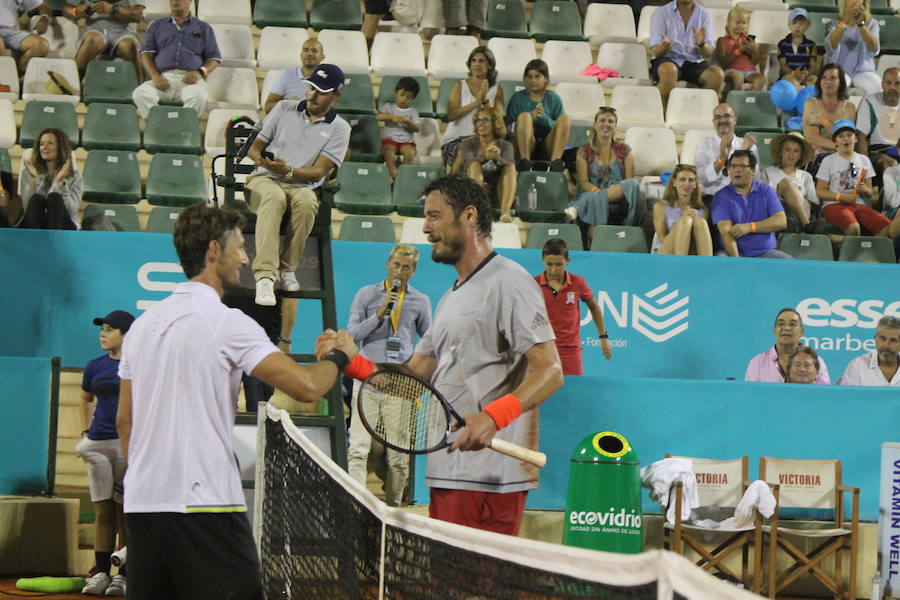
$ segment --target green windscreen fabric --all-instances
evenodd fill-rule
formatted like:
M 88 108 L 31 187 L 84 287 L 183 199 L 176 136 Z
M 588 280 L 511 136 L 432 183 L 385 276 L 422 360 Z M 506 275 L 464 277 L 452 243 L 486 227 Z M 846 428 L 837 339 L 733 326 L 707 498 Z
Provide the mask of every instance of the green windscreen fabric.
M 3 383 L 3 392 L 0 396 L 0 414 L 6 425 L 0 438 L 0 495 L 40 495 L 48 488 L 48 441 L 50 418 L 51 376 L 51 358 L 0 357 L 0 379 Z

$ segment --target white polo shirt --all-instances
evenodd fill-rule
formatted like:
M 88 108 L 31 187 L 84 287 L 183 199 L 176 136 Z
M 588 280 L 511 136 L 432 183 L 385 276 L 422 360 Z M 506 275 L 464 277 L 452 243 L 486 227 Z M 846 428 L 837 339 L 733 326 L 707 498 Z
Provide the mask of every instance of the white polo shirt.
M 896 386 L 900 387 L 900 368 L 889 382 L 878 365 L 878 354 L 877 350 L 873 350 L 852 360 L 847 366 L 839 384 L 843 385 L 866 386 Z
M 172 295 L 149 309 L 134 322 L 125 338 L 119 369 L 120 379 L 132 381 L 132 427 L 125 480 L 124 510 L 129 513 L 168 512 L 178 513 L 246 511 L 239 472 L 232 446 L 232 433 L 242 372 L 250 373 L 266 356 L 280 351 L 270 341 L 261 326 L 239 310 L 226 307 L 212 287 L 197 281 L 178 284 Z

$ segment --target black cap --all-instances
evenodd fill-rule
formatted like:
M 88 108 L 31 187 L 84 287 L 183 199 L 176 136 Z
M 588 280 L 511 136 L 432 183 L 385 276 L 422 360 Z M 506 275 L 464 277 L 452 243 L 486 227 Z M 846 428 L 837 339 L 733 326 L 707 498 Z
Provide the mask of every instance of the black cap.
M 339 92 L 343 90 L 345 80 L 343 71 L 334 64 L 321 63 L 315 67 L 311 76 L 307 78 L 307 82 L 320 92 L 325 93 L 334 91 Z
M 113 328 L 121 330 L 124 333 L 128 331 L 135 318 L 131 313 L 121 310 L 116 310 L 111 312 L 104 317 L 98 317 L 93 319 L 93 323 L 96 325 L 108 324 Z

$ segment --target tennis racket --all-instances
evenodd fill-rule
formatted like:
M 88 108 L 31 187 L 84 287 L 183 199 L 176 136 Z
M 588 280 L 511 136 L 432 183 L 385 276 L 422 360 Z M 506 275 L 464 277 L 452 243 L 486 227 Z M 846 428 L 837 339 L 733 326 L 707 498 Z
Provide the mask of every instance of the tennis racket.
M 428 383 L 413 374 L 393 369 L 382 369 L 369 376 L 361 385 L 358 395 L 358 410 L 362 423 L 372 436 L 387 447 L 408 454 L 425 454 L 450 446 L 451 420 L 459 428 L 464 427 L 466 423 L 441 394 Z M 496 452 L 519 459 L 540 468 L 546 464 L 546 455 L 495 437 L 488 447 Z

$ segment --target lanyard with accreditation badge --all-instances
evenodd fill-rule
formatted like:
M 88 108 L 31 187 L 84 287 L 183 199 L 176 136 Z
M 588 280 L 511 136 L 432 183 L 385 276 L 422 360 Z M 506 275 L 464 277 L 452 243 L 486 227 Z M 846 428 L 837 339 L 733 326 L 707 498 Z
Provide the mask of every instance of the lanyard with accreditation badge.
M 391 335 L 388 337 L 385 348 L 385 356 L 390 361 L 399 362 L 401 354 L 401 342 L 399 334 L 399 319 L 405 295 L 405 290 L 401 291 L 397 302 L 390 314 L 390 325 Z M 390 292 L 389 284 L 385 280 L 384 285 L 386 292 Z

